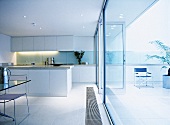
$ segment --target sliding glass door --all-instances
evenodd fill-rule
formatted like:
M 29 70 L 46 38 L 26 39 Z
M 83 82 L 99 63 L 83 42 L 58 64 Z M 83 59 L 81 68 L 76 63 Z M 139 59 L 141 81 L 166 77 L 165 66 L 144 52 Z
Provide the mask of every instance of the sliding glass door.
M 115 99 L 117 94 L 121 94 L 125 93 L 126 88 L 125 81 L 125 23 L 120 21 L 114 22 L 110 16 L 111 16 L 113 12 L 110 10 L 113 10 L 108 7 L 110 6 L 106 6 L 106 7 L 104 10 L 104 103 L 113 122 L 117 121 L 116 116 L 114 109 L 117 105 L 116 99 Z
M 104 64 L 105 70 L 105 81 L 104 79 L 105 87 L 105 104 L 110 114 L 112 119 L 115 118 L 114 109 L 116 105 L 117 107 L 115 100 L 117 94 L 124 94 L 126 89 L 125 84 L 125 53 L 124 48 L 125 44 L 125 32 L 124 23 L 120 23 L 122 22 L 118 23 L 107 23 L 105 29 L 106 36 L 105 41 L 105 66 Z

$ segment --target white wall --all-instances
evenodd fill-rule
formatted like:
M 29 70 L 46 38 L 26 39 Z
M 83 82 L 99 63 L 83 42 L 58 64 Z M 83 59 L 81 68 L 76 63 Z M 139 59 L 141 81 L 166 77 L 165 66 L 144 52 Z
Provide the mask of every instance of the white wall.
M 133 72 L 134 67 L 140 67 L 140 63 L 136 64 L 138 65 L 133 64 L 133 61 L 140 62 L 142 62 L 142 64 L 152 64 L 150 65 L 144 65 L 142 66 L 147 67 L 150 72 L 152 72 L 153 77 L 153 81 L 158 83 L 162 81 L 162 75 L 167 73 L 167 69 L 162 69 L 160 68 L 164 65 L 158 65 L 162 63 L 159 61 L 155 59 L 155 60 L 144 61 L 146 57 L 146 54 L 151 54 L 151 55 L 155 54 L 159 54 L 159 53 L 156 47 L 150 44 L 149 45 L 149 41 L 159 40 L 166 44 L 170 46 L 170 1 L 168 0 L 160 0 L 146 12 L 130 25 L 126 30 L 126 51 L 134 51 L 127 55 L 127 60 L 131 60 L 129 64 L 133 65 L 128 65 L 126 67 L 126 81 L 129 81 L 133 83 L 132 80 L 133 82 L 134 77 Z M 134 55 L 132 56 L 133 53 L 135 53 L 135 57 Z M 153 64 L 159 64 L 157 65 L 151 65 Z
M 146 12 L 133 23 L 127 28 L 126 48 L 127 51 L 157 51 L 157 49 L 152 45 L 148 44 L 149 41 L 158 40 L 160 40 L 168 45 L 170 45 L 170 14 L 169 16 L 170 10 L 170 1 L 168 0 L 160 0 Z
M 9 36 L 5 36 L 7 35 L 0 34 L 0 63 L 11 63 L 11 62 L 15 63 L 16 58 L 15 53 L 12 53 L 11 50 L 11 44 L 10 46 L 11 42 L 10 41 L 11 37 Z

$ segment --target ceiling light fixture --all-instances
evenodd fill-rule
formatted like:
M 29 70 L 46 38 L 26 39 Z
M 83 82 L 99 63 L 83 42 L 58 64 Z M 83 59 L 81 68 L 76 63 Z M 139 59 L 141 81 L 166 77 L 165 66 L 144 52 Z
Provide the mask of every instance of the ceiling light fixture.
M 36 23 L 30 23 L 34 26 L 36 26 Z
M 23 17 L 24 18 L 26 18 L 25 14 Z
M 84 14 L 81 14 L 81 18 L 83 15 Z
M 85 27 L 86 26 L 83 26 L 83 30 Z
M 40 27 L 40 31 L 42 28 L 43 27 Z

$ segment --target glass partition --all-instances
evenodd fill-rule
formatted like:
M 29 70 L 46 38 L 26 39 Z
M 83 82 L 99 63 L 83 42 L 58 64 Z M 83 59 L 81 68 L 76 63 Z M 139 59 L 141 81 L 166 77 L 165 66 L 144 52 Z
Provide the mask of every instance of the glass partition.
M 111 16 L 113 12 L 111 10 L 107 3 L 107 5 L 104 12 L 104 35 L 105 33 L 104 47 L 104 70 L 105 68 L 104 73 L 104 102 L 107 109 L 109 113 L 112 120 L 113 121 L 115 122 L 117 120 L 115 111 L 114 110 L 114 109 L 117 105 L 116 99 L 115 99 L 117 94 L 124 94 L 126 89 L 125 84 L 125 23 L 120 21 L 116 22 L 114 22 L 110 16 Z

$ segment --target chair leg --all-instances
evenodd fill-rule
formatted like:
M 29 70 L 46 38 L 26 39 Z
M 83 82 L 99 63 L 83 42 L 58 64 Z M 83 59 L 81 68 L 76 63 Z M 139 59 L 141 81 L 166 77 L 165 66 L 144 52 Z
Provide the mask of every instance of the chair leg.
M 13 100 L 14 102 L 14 120 L 12 121 L 15 121 L 15 125 L 16 125 L 16 118 L 15 109 L 16 111 L 15 106 L 15 99 Z
M 5 113 L 5 99 L 4 101 L 4 115 Z
M 28 113 L 29 115 L 29 109 L 28 100 L 27 93 L 26 95 L 25 93 L 27 102 Z

